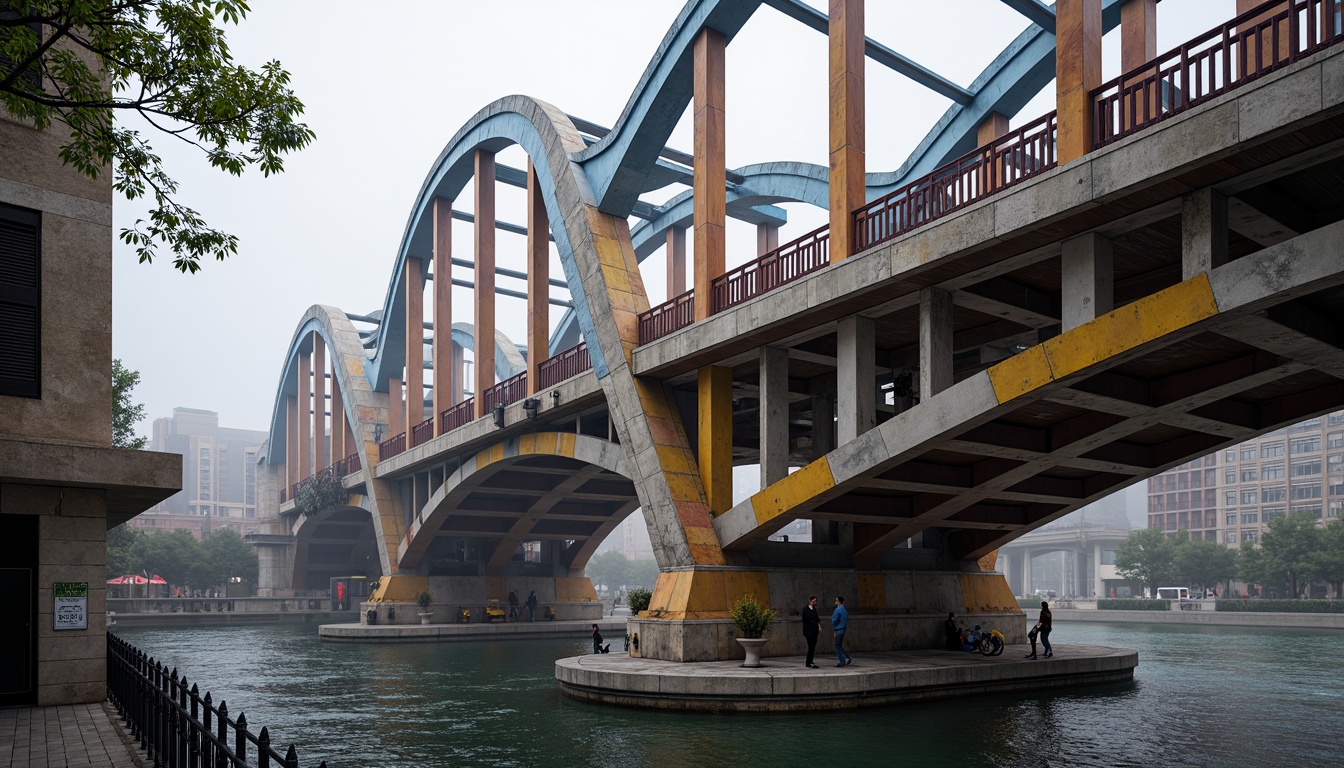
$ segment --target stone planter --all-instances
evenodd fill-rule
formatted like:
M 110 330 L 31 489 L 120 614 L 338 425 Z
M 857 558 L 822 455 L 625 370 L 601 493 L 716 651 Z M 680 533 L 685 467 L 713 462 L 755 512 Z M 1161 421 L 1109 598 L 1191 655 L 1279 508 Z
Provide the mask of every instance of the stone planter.
M 431 619 L 433 615 L 433 611 L 429 611 L 425 612 L 419 612 L 418 615 L 419 616 L 421 625 L 428 625 L 431 623 Z
M 743 648 L 745 652 L 745 659 L 742 667 L 752 668 L 761 667 L 760 656 L 760 651 L 763 646 L 767 642 L 768 638 L 745 638 L 737 637 L 736 640 Z

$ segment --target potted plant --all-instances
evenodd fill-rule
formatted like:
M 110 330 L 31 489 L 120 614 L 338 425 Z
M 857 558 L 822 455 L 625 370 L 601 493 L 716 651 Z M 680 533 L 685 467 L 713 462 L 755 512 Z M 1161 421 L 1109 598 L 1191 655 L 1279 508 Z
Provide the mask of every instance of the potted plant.
M 421 590 L 415 594 L 414 598 L 422 610 L 418 613 L 422 625 L 428 625 L 433 615 L 430 606 L 434 598 L 433 594 L 428 590 Z
M 748 593 L 739 597 L 732 607 L 730 614 L 740 636 L 735 639 L 744 648 L 745 656 L 743 667 L 760 667 L 760 649 L 767 641 L 765 634 L 776 614 L 775 610 L 767 608 L 757 601 L 753 594 Z

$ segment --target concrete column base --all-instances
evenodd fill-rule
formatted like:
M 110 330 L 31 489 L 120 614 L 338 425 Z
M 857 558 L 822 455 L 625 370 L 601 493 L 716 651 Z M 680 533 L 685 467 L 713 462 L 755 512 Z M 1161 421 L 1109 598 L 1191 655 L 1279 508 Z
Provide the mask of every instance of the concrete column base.
M 419 625 L 421 608 L 414 600 L 415 594 L 427 588 L 433 595 L 430 623 L 440 624 L 530 621 L 526 603 L 530 593 L 535 592 L 537 597 L 535 621 L 597 620 L 603 618 L 603 604 L 598 600 L 590 580 L 584 577 L 492 576 L 423 576 L 398 574 L 381 578 L 369 601 L 360 605 L 359 622 L 368 625 L 371 610 L 376 624 Z M 518 595 L 518 617 L 510 617 L 508 596 L 510 590 Z

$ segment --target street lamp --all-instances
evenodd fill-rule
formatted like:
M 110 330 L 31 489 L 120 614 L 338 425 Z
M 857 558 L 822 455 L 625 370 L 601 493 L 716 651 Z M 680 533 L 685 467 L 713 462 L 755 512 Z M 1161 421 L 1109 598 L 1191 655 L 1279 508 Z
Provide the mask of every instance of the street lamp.
M 243 580 L 240 576 L 232 576 L 228 578 L 226 585 L 226 592 L 225 596 L 226 598 L 230 597 L 231 587 L 232 584 L 241 584 Z

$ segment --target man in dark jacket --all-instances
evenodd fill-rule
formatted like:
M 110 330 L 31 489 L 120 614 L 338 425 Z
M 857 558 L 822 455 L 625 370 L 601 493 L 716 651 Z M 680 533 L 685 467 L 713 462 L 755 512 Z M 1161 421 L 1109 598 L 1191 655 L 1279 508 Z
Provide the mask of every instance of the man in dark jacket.
M 534 622 L 538 604 L 538 600 L 535 594 L 535 591 L 531 591 L 526 601 L 526 605 L 528 612 L 530 622 Z
M 814 655 L 819 633 L 820 622 L 816 607 L 818 598 L 814 595 L 809 598 L 807 604 L 801 611 L 802 621 L 802 631 L 807 643 L 807 653 L 805 666 L 809 668 L 820 668 L 814 662 Z

